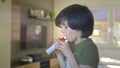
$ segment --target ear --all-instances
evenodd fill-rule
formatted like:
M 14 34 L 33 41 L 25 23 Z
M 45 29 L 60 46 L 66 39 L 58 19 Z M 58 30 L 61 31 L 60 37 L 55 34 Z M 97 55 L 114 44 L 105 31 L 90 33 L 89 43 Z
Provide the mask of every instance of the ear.
M 81 36 L 82 35 L 82 31 L 81 30 L 77 30 L 77 31 L 80 35 Z

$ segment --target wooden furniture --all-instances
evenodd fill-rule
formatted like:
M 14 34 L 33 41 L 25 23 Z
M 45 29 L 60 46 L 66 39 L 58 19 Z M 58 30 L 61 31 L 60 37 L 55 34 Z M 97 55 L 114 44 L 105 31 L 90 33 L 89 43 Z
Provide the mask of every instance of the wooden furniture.
M 40 62 L 34 62 L 36 63 L 32 63 L 24 65 L 22 65 L 14 68 L 41 68 L 41 66 Z M 53 68 L 59 68 L 59 64 L 57 58 L 54 58 L 50 59 L 50 66 L 48 67 Z
M 56 58 L 52 58 L 54 59 L 50 59 L 50 68 L 59 68 L 59 66 L 58 59 Z
M 36 62 L 34 63 L 23 65 L 16 67 L 14 68 L 40 68 L 40 62 Z

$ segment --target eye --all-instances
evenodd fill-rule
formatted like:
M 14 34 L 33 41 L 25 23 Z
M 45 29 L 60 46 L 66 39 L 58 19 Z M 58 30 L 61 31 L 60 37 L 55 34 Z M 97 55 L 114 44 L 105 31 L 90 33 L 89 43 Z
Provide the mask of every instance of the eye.
M 66 29 L 70 26 L 67 25 L 60 25 L 60 28 Z
M 67 25 L 63 27 L 65 27 L 67 30 L 68 26 Z

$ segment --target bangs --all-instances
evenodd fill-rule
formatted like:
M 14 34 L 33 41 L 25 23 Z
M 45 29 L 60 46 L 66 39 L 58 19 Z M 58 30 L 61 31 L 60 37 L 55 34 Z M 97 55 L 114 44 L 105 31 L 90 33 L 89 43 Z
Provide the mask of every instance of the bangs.
M 55 25 L 59 27 L 61 26 L 59 25 L 64 25 L 64 21 L 68 20 L 65 18 L 67 17 L 57 16 L 55 20 Z

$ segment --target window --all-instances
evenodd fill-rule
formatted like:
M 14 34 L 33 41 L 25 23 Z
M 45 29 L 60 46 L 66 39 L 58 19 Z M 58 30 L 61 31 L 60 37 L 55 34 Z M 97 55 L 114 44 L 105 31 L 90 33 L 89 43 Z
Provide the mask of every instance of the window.
M 113 47 L 117 48 L 120 48 L 120 8 L 114 8 L 116 9 L 111 8 L 109 9 L 105 8 L 107 9 L 92 9 L 92 11 L 94 18 L 94 28 L 93 35 L 91 37 L 98 46 L 99 47 L 103 47 L 112 48 L 110 47 L 115 48 Z
M 117 45 L 115 46 L 120 47 L 120 8 L 116 8 L 114 11 L 114 24 L 113 29 L 114 29 L 113 34 L 114 40 L 113 38 L 114 42 L 113 40 L 114 45 Z
M 108 21 L 108 10 L 106 9 L 94 9 L 96 10 L 92 10 L 92 11 L 94 18 L 94 26 L 93 35 L 91 37 L 95 42 L 96 44 L 102 46 L 106 46 L 108 41 L 107 38 L 108 40 L 108 24 L 109 26 Z

